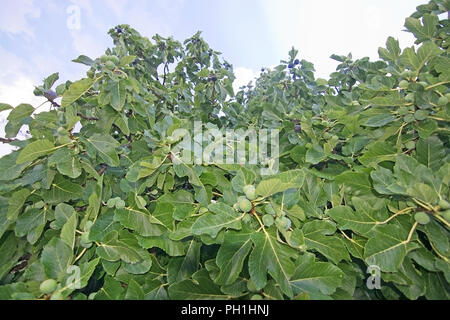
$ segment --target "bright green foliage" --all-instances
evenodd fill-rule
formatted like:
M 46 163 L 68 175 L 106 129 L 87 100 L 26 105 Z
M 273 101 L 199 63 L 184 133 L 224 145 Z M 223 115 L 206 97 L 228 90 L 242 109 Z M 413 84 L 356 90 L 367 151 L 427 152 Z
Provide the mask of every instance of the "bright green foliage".
M 449 183 L 450 75 L 448 1 L 434 0 L 418 8 L 405 22 L 405 28 L 416 37 L 416 46 L 401 49 L 397 40 L 389 37 L 384 48 L 379 48 L 379 61 L 332 55 L 339 64 L 328 80 L 315 78 L 313 64 L 304 60 L 287 68 L 297 58 L 298 50 L 292 49 L 287 60 L 261 74 L 254 85 L 233 90 L 233 68 L 197 34 L 182 43 L 156 35 L 150 41 L 125 24 L 109 32 L 115 45 L 96 60 L 82 55 L 73 61 L 88 66 L 87 78 L 54 86 L 59 74 L 52 74 L 33 92 L 40 97 L 52 89 L 63 101 L 54 100 L 52 111 L 36 113 L 33 106 L 0 104 L 0 112 L 11 110 L 6 127 L 6 139 L 15 138 L 21 126 L 28 124 L 32 139 L 9 142 L 18 149 L 0 160 L 0 195 L 0 297 L 4 299 L 37 298 L 50 294 L 53 299 L 450 299 Z M 176 129 L 188 129 L 197 146 L 209 146 L 213 141 L 194 132 L 193 121 L 201 121 L 204 129 L 279 129 L 279 172 L 269 176 L 261 175 L 262 164 L 223 164 L 212 161 L 185 163 L 176 148 L 184 136 Z M 370 290 L 366 284 L 368 267 L 378 267 L 381 279 L 381 290 Z M 75 268 L 80 273 L 78 287 L 67 285 Z M 256 147 L 248 141 L 239 141 L 248 152 Z M 77 133 L 74 128 L 79 121 L 83 129 Z

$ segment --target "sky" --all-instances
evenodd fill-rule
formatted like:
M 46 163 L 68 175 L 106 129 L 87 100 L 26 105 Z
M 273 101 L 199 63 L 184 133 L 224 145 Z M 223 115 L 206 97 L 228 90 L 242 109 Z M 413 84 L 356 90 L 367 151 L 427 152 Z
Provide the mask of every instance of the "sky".
M 36 107 L 45 100 L 33 95 L 34 86 L 42 84 L 42 79 L 55 72 L 60 72 L 60 83 L 85 77 L 86 66 L 70 62 L 81 54 L 96 58 L 113 44 L 107 33 L 109 29 L 119 24 L 128 24 L 150 39 L 155 33 L 165 37 L 172 36 L 177 40 L 182 41 L 199 31 L 213 49 L 222 52 L 224 58 L 233 65 L 237 78 L 235 87 L 245 84 L 258 76 L 261 68 L 276 65 L 286 57 L 292 46 L 299 50 L 299 58 L 313 62 L 317 71 L 317 77 L 327 78 L 335 69 L 338 63 L 328 58 L 333 54 L 346 55 L 351 52 L 355 58 L 369 57 L 373 60 L 378 59 L 378 47 L 384 46 L 388 35 L 399 40 L 402 48 L 413 45 L 413 36 L 404 31 L 404 19 L 415 11 L 416 6 L 427 2 L 427 0 L 221 0 L 20 0 L 3 1 L 0 13 L 0 102 L 16 106 L 21 103 L 29 103 Z M 4 137 L 4 126 L 8 112 L 1 112 L 0 117 L 0 137 Z M 0 157 L 11 150 L 0 143 Z

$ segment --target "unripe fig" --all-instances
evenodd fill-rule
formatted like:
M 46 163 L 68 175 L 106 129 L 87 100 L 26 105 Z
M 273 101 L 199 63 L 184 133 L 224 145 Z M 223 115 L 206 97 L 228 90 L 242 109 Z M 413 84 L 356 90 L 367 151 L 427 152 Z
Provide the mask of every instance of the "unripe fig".
M 254 186 L 252 185 L 247 185 L 245 186 L 244 186 L 243 190 L 247 198 L 252 201 L 256 199 L 256 191 Z
M 444 95 L 446 96 L 444 97 L 448 97 L 447 98 L 450 102 L 450 93 L 448 93 Z
M 282 216 L 284 217 L 277 218 L 278 224 L 278 225 L 286 230 L 289 230 L 291 227 L 291 220 L 289 218 Z
M 89 234 L 88 232 L 84 232 L 81 236 L 81 241 L 82 241 L 87 244 L 92 242 L 92 240 L 91 242 L 89 238 Z
M 109 61 L 110 61 L 117 65 L 118 64 L 120 63 L 120 59 L 115 55 L 111 55 L 113 56 L 109 56 Z
M 112 61 L 108 61 L 105 63 L 105 67 L 110 70 L 114 70 L 116 66 Z
M 446 96 L 443 96 L 439 98 L 438 103 L 439 106 L 446 106 L 448 104 L 449 100 Z
M 407 89 L 409 85 L 409 82 L 407 80 L 403 80 L 399 82 L 399 87 L 402 89 Z
M 414 217 L 417 223 L 424 225 L 429 223 L 430 222 L 430 218 L 427 213 L 421 212 L 417 212 Z
M 429 86 L 429 84 L 428 83 L 424 81 L 420 81 L 419 83 L 418 81 L 418 84 L 425 88 Z
M 405 144 L 405 148 L 409 150 L 416 148 L 414 147 L 416 146 L 414 141 L 410 141 Z
M 57 129 L 57 132 L 59 135 L 63 135 L 67 133 L 66 129 L 62 127 L 60 127 Z
M 443 199 L 441 199 L 438 204 L 441 209 L 445 210 L 450 209 L 450 203 L 447 201 Z
M 268 205 L 265 205 L 264 209 L 266 213 L 271 215 L 274 216 L 276 215 L 276 213 L 271 204 L 266 204 Z
M 57 284 L 56 280 L 52 279 L 47 279 L 40 284 L 40 289 L 41 293 L 45 294 L 49 294 L 55 291 L 56 290 Z
M 262 221 L 266 227 L 269 227 L 273 225 L 274 223 L 274 218 L 272 215 L 268 214 L 267 214 L 262 217 Z
M 87 73 L 86 72 L 88 78 L 94 78 L 95 76 L 95 71 L 91 70 L 88 70 Z
M 108 56 L 106 55 L 102 55 L 100 58 L 101 62 L 106 63 L 108 60 Z
M 121 209 L 125 208 L 125 201 L 121 200 L 123 199 L 118 199 L 116 202 L 116 207 L 117 209 Z
M 405 96 L 405 100 L 409 102 L 414 102 L 415 97 L 414 93 L 409 93 Z
M 447 221 L 450 222 L 450 210 L 447 210 L 445 211 L 440 215 Z
M 264 298 L 264 297 L 258 294 L 254 294 L 256 295 L 252 295 L 250 299 L 251 300 L 263 300 Z
M 53 294 L 52 295 L 50 299 L 51 300 L 63 300 L 63 297 L 61 293 L 59 292 L 57 292 Z
M 252 205 L 250 201 L 244 197 L 240 197 L 238 201 L 239 207 L 241 211 L 246 212 L 250 212 L 252 208 Z
M 330 133 L 326 132 L 323 134 L 323 138 L 326 139 L 330 139 L 331 137 Z

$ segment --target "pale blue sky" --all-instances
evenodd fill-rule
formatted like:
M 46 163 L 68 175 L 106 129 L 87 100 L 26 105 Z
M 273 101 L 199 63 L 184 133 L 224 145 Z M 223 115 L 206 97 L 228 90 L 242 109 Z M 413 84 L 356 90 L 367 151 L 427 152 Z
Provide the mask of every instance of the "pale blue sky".
M 260 68 L 278 64 L 281 59 L 285 59 L 290 48 L 294 45 L 299 51 L 299 56 L 315 63 L 318 76 L 326 78 L 335 68 L 337 63 L 328 58 L 333 53 L 342 54 L 353 53 L 354 57 L 368 56 L 372 59 L 378 59 L 377 48 L 384 45 L 388 35 L 399 39 L 403 47 L 413 45 L 413 37 L 403 30 L 404 19 L 414 12 L 416 6 L 428 0 L 230 0 L 21 0 L 3 1 L 0 13 L 0 101 L 14 105 L 24 102 L 37 106 L 42 100 L 32 95 L 33 85 L 39 85 L 42 79 L 54 72 L 60 72 L 61 81 L 79 79 L 85 75 L 86 66 L 69 62 L 82 53 L 96 59 L 111 43 L 107 31 L 113 26 L 123 23 L 129 24 L 144 35 L 150 38 L 156 33 L 182 40 L 201 30 L 205 39 L 214 49 L 222 52 L 224 56 L 234 67 L 240 83 L 246 83 L 259 74 Z M 69 29 L 67 23 L 73 17 L 73 8 L 78 8 L 80 13 L 80 29 Z M 7 116 L 3 112 L 0 116 L 0 136 L 4 136 L 1 121 Z M 0 144 L 0 157 L 4 149 Z

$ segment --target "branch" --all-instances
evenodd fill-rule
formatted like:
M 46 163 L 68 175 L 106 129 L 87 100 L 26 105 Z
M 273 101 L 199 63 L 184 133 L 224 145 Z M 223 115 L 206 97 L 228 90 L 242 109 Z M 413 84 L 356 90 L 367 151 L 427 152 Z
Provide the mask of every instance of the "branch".
M 78 116 L 83 119 L 89 121 L 98 121 L 99 119 L 100 118 L 94 117 L 89 117 L 85 116 L 82 114 L 78 112 L 77 115 Z
M 5 144 L 7 143 L 9 143 L 14 142 L 19 140 L 16 139 L 10 139 L 4 138 L 0 138 L 0 142 Z

